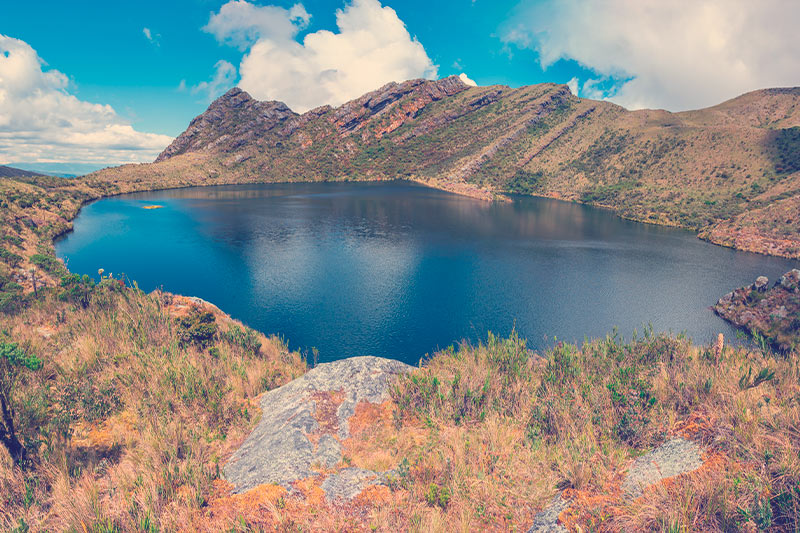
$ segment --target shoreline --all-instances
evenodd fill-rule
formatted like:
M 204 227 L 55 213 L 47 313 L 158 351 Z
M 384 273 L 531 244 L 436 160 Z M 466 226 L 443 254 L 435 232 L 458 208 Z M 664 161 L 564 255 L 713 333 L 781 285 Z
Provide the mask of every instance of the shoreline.
M 276 181 L 258 180 L 246 181 L 239 179 L 223 180 L 212 183 L 207 182 L 208 177 L 196 179 L 196 182 L 170 185 L 142 182 L 133 183 L 129 190 L 119 190 L 121 184 L 115 181 L 104 182 L 115 186 L 119 189 L 113 192 L 99 190 L 98 184 L 90 182 L 92 174 L 64 182 L 66 191 L 82 192 L 86 197 L 74 199 L 78 205 L 67 213 L 47 212 L 57 217 L 62 221 L 55 226 L 56 232 L 51 235 L 47 245 L 55 258 L 55 243 L 73 230 L 73 222 L 79 215 L 84 206 L 103 199 L 137 193 L 148 193 L 196 187 L 204 187 L 301 183 L 326 183 L 407 181 L 431 188 L 486 202 L 513 202 L 512 198 L 501 192 L 466 183 L 440 180 L 435 178 L 424 178 L 415 175 L 395 178 L 372 177 L 323 181 L 304 180 L 290 181 L 284 180 Z M 578 204 L 610 211 L 619 218 L 639 223 L 678 228 L 693 232 L 696 238 L 714 245 L 732 249 L 737 251 L 796 260 L 800 259 L 800 255 L 783 254 L 773 248 L 750 246 L 737 246 L 738 242 L 727 242 L 709 235 L 711 226 L 699 229 L 623 215 L 614 206 L 588 203 L 573 199 L 566 199 L 557 195 L 535 194 L 523 195 Z M 17 279 L 22 282 L 25 293 L 33 292 L 28 273 L 34 265 L 28 264 L 30 257 L 25 257 L 21 268 L 17 269 Z M 44 277 L 38 281 L 56 284 L 57 280 L 41 269 L 36 274 Z M 37 241 L 27 243 L 34 249 L 37 247 Z M 38 241 L 38 247 L 42 244 L 41 236 Z M 21 212 L 25 213 L 29 208 L 23 208 Z M 17 181 L 12 178 L 3 178 L 12 181 Z M 65 271 L 72 273 L 65 265 Z

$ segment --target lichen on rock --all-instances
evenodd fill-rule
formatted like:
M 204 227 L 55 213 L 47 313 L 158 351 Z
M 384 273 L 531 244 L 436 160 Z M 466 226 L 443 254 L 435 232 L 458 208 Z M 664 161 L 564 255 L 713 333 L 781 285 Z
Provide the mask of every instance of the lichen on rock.
M 388 399 L 390 388 L 398 374 L 413 368 L 398 361 L 374 357 L 355 357 L 319 365 L 305 375 L 263 395 L 261 399 L 262 418 L 251 434 L 224 467 L 225 478 L 234 485 L 236 492 L 243 492 L 263 484 L 276 484 L 292 490 L 292 484 L 300 480 L 314 478 L 318 480 L 328 499 L 352 499 L 368 485 L 385 482 L 384 473 L 349 467 L 341 463 L 343 459 L 341 441 L 350 437 L 348 422 L 360 403 L 380 404 Z

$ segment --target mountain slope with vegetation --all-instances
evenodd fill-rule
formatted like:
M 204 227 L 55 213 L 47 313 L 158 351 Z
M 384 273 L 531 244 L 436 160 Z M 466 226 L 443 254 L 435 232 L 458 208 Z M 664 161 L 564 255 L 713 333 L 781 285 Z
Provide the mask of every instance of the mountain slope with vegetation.
M 258 102 L 236 89 L 217 100 L 152 164 L 122 166 L 71 180 L 45 176 L 0 177 L 0 529 L 14 531 L 137 531 L 382 530 L 526 530 L 555 497 L 570 503 L 549 513 L 567 530 L 794 531 L 800 528 L 799 393 L 800 371 L 795 344 L 779 355 L 766 347 L 693 346 L 685 339 L 649 334 L 624 343 L 614 335 L 579 346 L 557 344 L 537 355 L 515 336 L 444 350 L 394 384 L 389 401 L 354 414 L 337 468 L 392 472 L 387 482 L 343 503 L 325 500 L 315 483 L 331 473 L 322 468 L 291 491 L 267 483 L 237 495 L 220 471 L 260 417 L 260 397 L 307 371 L 306 361 L 277 338 L 265 338 L 202 300 L 161 293 L 144 294 L 126 279 L 100 273 L 100 282 L 71 273 L 54 255 L 53 238 L 67 230 L 82 204 L 108 195 L 171 187 L 269 181 L 409 178 L 484 198 L 511 191 L 607 205 L 626 217 L 698 228 L 717 242 L 768 253 L 796 256 L 799 193 L 797 89 L 762 90 L 705 110 L 674 114 L 661 111 L 629 112 L 613 104 L 579 99 L 560 85 L 472 88 L 450 79 L 391 84 L 339 108 L 322 107 L 299 116 L 278 102 Z M 644 497 L 625 497 L 625 480 L 639 456 L 682 438 L 702 450 L 702 467 L 645 488 Z M 315 416 L 324 422 L 335 411 L 324 401 Z
M 43 176 L 42 174 L 30 171 L 28 171 L 8 166 L 0 165 L 0 177 L 32 177 Z
M 436 81 L 416 80 L 392 83 L 336 108 L 325 106 L 298 115 L 280 102 L 258 102 L 239 89 L 233 89 L 214 102 L 152 164 L 117 167 L 86 176 L 86 182 L 112 193 L 166 186 L 243 182 L 414 179 L 438 187 L 489 198 L 499 193 L 532 194 L 610 207 L 626 218 L 694 229 L 713 243 L 769 254 L 800 258 L 800 88 L 770 89 L 752 92 L 708 109 L 676 113 L 659 110 L 628 111 L 612 103 L 577 98 L 564 85 L 544 84 L 515 88 L 502 86 L 470 87 L 453 77 Z

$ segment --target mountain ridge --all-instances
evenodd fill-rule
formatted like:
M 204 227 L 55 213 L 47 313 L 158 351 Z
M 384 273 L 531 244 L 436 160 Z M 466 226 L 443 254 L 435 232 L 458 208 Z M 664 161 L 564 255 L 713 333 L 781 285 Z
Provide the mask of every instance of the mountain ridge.
M 24 170 L 9 166 L 0 165 L 0 177 L 41 177 L 46 175 L 37 172 L 29 171 Z
M 152 164 L 128 165 L 91 174 L 86 179 L 117 192 L 163 187 L 254 182 L 413 179 L 437 187 L 488 199 L 504 193 L 532 194 L 611 208 L 624 217 L 640 221 L 691 228 L 713 243 L 769 254 L 800 258 L 800 88 L 773 88 L 750 92 L 706 109 L 673 113 L 663 110 L 628 110 L 609 102 L 578 98 L 564 85 L 548 83 L 514 88 L 503 86 L 470 87 L 455 76 L 438 80 L 413 80 L 390 83 L 338 107 L 322 106 L 299 115 L 279 101 L 260 102 L 236 87 L 213 102 Z M 769 207 L 779 202 L 788 219 L 775 220 Z

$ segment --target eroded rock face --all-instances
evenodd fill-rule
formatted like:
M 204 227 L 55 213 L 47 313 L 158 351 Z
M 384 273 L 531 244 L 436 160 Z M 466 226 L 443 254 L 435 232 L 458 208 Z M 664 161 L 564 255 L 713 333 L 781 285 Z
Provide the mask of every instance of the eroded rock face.
M 335 110 L 333 117 L 334 122 L 340 134 L 344 134 L 356 131 L 371 119 L 384 113 L 391 113 L 390 125 L 384 133 L 394 130 L 406 120 L 415 116 L 418 111 L 430 103 L 458 93 L 469 88 L 458 77 L 452 76 L 441 80 L 427 80 L 419 79 L 406 81 L 402 83 L 391 82 L 376 90 L 344 104 Z M 402 109 L 395 109 L 391 105 L 407 95 L 412 95 L 413 99 Z
M 341 441 L 350 436 L 348 422 L 361 402 L 380 404 L 388 399 L 390 389 L 399 374 L 409 371 L 412 367 L 398 361 L 374 357 L 356 357 L 319 365 L 303 376 L 279 388 L 264 394 L 261 400 L 262 418 L 257 426 L 224 468 L 225 478 L 234 485 L 236 492 L 243 492 L 263 484 L 279 484 L 291 491 L 293 482 L 312 477 L 320 479 L 320 486 L 329 499 L 343 498 L 349 499 L 359 494 L 368 485 L 384 482 L 385 477 L 383 473 L 355 468 L 347 468 L 343 466 Z

